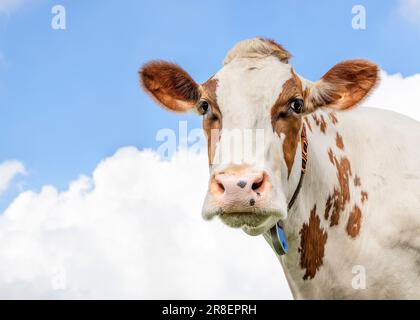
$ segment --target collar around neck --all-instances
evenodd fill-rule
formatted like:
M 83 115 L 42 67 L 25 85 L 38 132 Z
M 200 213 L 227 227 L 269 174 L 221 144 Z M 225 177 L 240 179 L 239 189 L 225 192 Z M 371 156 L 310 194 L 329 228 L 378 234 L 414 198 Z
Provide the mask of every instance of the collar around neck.
M 301 132 L 301 157 L 302 161 L 301 166 L 301 172 L 298 184 L 288 204 L 288 211 L 290 211 L 298 196 L 300 192 L 302 185 L 304 174 L 305 176 L 308 154 L 307 156 L 308 143 L 305 124 L 303 124 Z M 275 250 L 278 255 L 285 255 L 288 251 L 288 246 L 284 230 L 284 226 L 283 221 L 279 220 L 270 230 L 270 236 L 273 246 Z

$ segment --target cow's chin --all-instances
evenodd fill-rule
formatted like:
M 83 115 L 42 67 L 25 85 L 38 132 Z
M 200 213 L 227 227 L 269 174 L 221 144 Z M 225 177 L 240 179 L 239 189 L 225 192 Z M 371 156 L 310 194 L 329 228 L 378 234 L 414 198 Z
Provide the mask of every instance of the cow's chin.
M 271 213 L 267 212 L 262 213 L 248 212 L 237 212 L 227 213 L 223 212 L 218 214 L 223 223 L 230 227 L 235 228 L 241 228 L 248 234 L 254 236 L 262 234 L 270 229 L 279 220 L 282 215 L 278 213 L 274 212 Z

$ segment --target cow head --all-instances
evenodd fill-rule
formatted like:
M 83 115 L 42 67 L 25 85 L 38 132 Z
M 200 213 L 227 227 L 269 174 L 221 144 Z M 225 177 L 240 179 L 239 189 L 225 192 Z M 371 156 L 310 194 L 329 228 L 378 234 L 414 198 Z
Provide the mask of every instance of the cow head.
M 241 227 L 249 234 L 259 234 L 269 229 L 278 221 L 287 217 L 287 204 L 296 187 L 300 169 L 301 150 L 300 137 L 303 124 L 303 117 L 321 107 L 327 107 L 341 110 L 353 107 L 367 95 L 377 81 L 378 73 L 377 65 L 358 59 L 337 64 L 318 81 L 313 83 L 304 79 L 297 74 L 289 63 L 290 55 L 283 47 L 271 40 L 258 38 L 239 42 L 228 54 L 221 69 L 212 77 L 201 85 L 197 84 L 188 73 L 175 64 L 163 61 L 153 61 L 144 65 L 140 71 L 140 78 L 143 88 L 164 108 L 178 112 L 194 111 L 203 117 L 203 128 L 208 139 L 208 152 L 210 171 L 210 182 L 202 213 L 206 220 L 218 215 L 223 222 L 232 227 Z

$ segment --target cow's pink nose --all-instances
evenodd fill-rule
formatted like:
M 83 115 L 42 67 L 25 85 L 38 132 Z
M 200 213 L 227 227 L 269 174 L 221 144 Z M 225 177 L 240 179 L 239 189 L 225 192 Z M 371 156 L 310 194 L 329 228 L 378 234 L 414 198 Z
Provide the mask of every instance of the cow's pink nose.
M 214 176 L 211 182 L 210 191 L 221 208 L 226 211 L 239 211 L 248 210 L 252 207 L 257 206 L 263 199 L 269 187 L 268 175 L 263 171 L 225 171 Z

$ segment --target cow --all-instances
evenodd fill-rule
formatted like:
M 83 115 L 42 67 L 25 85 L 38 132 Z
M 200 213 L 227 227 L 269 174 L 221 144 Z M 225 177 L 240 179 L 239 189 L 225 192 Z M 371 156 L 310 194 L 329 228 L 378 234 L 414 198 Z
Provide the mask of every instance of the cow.
M 279 259 L 294 298 L 299 299 L 401 299 L 420 298 L 420 149 L 417 145 L 420 134 L 420 123 L 400 114 L 375 108 L 357 107 L 379 83 L 379 66 L 366 60 L 350 60 L 338 63 L 316 82 L 309 81 L 298 74 L 290 64 L 291 55 L 284 47 L 272 40 L 260 37 L 239 42 L 228 53 L 220 70 L 200 86 L 188 73 L 175 64 L 156 59 L 143 65 L 139 72 L 141 86 L 155 101 L 166 109 L 177 112 L 193 111 L 202 116 L 203 129 L 207 138 L 210 175 L 208 191 L 204 201 L 202 215 L 206 221 L 218 216 L 227 226 L 243 229 L 249 236 L 263 235 Z M 253 144 L 264 139 L 263 145 L 253 157 L 236 157 L 237 147 L 222 148 L 230 139 L 230 132 L 237 129 L 262 130 L 263 134 L 248 141 Z M 221 161 L 220 156 L 230 154 L 226 161 Z

